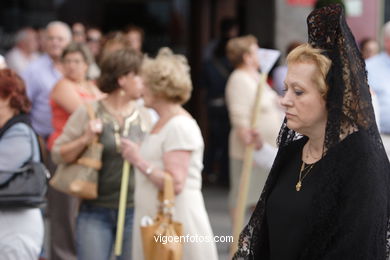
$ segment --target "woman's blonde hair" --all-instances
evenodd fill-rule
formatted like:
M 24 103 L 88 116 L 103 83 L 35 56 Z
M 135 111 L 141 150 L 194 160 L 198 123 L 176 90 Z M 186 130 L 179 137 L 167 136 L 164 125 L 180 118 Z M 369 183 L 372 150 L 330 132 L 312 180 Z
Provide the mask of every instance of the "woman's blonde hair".
M 243 58 L 244 54 L 250 52 L 250 47 L 254 44 L 258 44 L 258 42 L 256 38 L 252 35 L 249 35 L 245 36 L 233 38 L 228 41 L 226 49 L 228 58 L 234 67 L 236 67 L 243 63 Z
M 319 91 L 324 98 L 326 97 L 328 90 L 328 86 L 326 82 L 326 78 L 330 68 L 332 64 L 332 62 L 329 58 L 322 54 L 324 50 L 314 48 L 309 44 L 306 43 L 298 46 L 289 53 L 286 59 L 288 65 L 296 63 L 313 63 L 316 65 L 317 71 L 312 79 L 318 88 Z
M 190 74 L 190 68 L 186 58 L 182 55 L 174 54 L 167 46 L 160 49 L 155 59 L 146 57 L 142 66 L 141 72 L 144 82 L 154 95 L 161 97 L 171 102 L 176 103 L 183 104 L 189 100 L 192 90 L 192 84 Z

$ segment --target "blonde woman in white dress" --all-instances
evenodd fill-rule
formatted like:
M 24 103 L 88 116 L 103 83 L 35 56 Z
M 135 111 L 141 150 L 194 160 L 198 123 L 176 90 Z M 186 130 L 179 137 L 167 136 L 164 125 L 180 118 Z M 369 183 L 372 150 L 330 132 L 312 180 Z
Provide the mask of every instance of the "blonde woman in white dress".
M 205 207 L 201 189 L 201 173 L 203 166 L 202 161 L 204 144 L 200 130 L 196 122 L 182 106 L 190 97 L 192 89 L 188 63 L 184 56 L 174 54 L 167 48 L 162 48 L 155 59 L 146 59 L 143 66 L 142 73 L 145 86 L 144 91 L 144 98 L 145 106 L 152 108 L 158 113 L 159 119 L 150 133 L 144 140 L 140 148 L 129 140 L 122 139 L 122 151 L 124 158 L 136 167 L 135 186 L 135 213 L 133 233 L 133 259 L 144 260 L 140 232 L 140 221 L 143 216 L 155 216 L 158 208 L 157 193 L 162 189 L 164 172 L 172 175 L 176 195 L 173 219 L 183 223 L 185 236 L 203 236 L 213 239 L 213 234 Z M 215 242 L 192 243 L 188 242 L 184 244 L 183 260 L 197 260 L 202 259 L 213 260 L 218 259 Z

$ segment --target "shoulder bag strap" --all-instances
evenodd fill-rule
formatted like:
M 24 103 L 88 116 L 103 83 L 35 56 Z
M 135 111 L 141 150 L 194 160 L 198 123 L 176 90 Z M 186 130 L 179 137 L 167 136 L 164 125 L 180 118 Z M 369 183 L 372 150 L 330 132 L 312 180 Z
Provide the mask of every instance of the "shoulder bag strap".
M 91 103 L 87 103 L 86 105 L 88 114 L 90 120 L 94 120 L 96 119 L 96 115 L 93 107 Z
M 89 118 L 89 120 L 94 120 L 96 119 L 96 115 L 93 105 L 91 103 L 87 103 L 86 106 Z M 92 142 L 93 143 L 98 143 L 99 136 L 97 135 L 96 134 Z
M 6 133 L 9 128 L 10 128 L 15 124 L 20 123 L 24 123 L 30 127 L 32 126 L 30 125 L 28 115 L 24 114 L 19 114 L 14 116 L 5 123 L 0 129 L 0 139 Z

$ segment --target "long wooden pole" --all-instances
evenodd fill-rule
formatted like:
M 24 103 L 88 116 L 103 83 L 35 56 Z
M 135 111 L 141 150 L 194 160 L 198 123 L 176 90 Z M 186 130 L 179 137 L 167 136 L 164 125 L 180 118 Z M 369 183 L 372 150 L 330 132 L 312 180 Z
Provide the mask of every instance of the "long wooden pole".
M 127 201 L 128 189 L 129 180 L 130 176 L 130 166 L 131 166 L 129 162 L 125 160 L 123 164 L 122 174 L 119 203 L 118 207 L 117 228 L 115 244 L 114 252 L 116 256 L 120 256 L 122 253 L 123 237 L 125 221 Z M 123 136 L 128 137 L 130 136 L 130 125 L 132 121 L 136 119 L 138 115 L 138 113 L 136 110 L 131 116 L 124 120 L 124 125 Z
M 129 162 L 125 161 L 123 165 L 122 176 L 120 194 L 119 207 L 118 211 L 117 226 L 116 238 L 115 247 L 115 255 L 119 257 L 122 253 L 123 238 L 125 219 L 126 213 L 127 195 L 128 191 L 129 175 L 130 166 Z
M 120 256 L 122 253 L 123 237 L 125 221 L 127 200 L 128 188 L 129 179 L 130 163 L 125 160 L 123 164 L 122 173 L 121 185 L 120 190 L 120 195 L 118 208 L 117 227 L 116 238 L 115 243 L 115 247 L 114 251 L 116 256 Z M 129 135 L 130 122 L 130 118 L 132 121 L 132 117 L 129 117 L 124 123 L 125 128 L 123 132 L 124 137 Z
M 250 179 L 252 171 L 253 160 L 254 144 L 250 144 L 246 146 L 245 151 L 244 157 L 243 166 L 241 173 L 239 189 L 234 215 L 233 226 L 233 243 L 230 254 L 232 257 L 238 248 L 238 241 L 241 230 L 242 230 L 245 216 L 246 206 Z M 267 78 L 267 74 L 261 74 L 260 79 L 256 93 L 255 101 L 252 114 L 251 123 L 251 127 L 252 129 L 256 127 L 258 119 L 258 113 L 260 109 L 260 105 L 262 93 L 265 86 L 265 83 Z

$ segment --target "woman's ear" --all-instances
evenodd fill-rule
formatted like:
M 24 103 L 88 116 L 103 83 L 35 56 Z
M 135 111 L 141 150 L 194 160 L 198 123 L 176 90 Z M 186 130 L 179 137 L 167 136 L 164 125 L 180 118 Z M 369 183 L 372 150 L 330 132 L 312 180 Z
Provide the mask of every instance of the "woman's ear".
M 125 83 L 125 76 L 120 76 L 119 78 L 118 76 L 117 82 L 120 87 L 122 87 Z
M 243 60 L 243 64 L 247 64 L 248 63 L 248 59 L 250 59 L 251 58 L 249 53 L 247 52 L 246 51 L 243 55 L 242 62 Z

